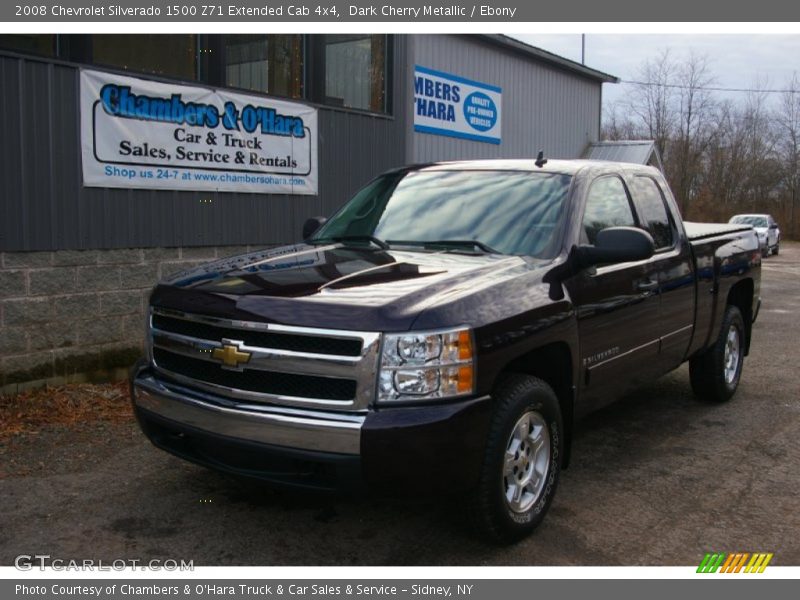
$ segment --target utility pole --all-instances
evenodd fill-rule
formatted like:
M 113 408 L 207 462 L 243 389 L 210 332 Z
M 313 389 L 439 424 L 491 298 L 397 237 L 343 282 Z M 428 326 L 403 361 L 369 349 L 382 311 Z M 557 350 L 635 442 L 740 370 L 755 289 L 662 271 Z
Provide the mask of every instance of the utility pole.
M 581 64 L 585 65 L 585 34 L 581 34 Z

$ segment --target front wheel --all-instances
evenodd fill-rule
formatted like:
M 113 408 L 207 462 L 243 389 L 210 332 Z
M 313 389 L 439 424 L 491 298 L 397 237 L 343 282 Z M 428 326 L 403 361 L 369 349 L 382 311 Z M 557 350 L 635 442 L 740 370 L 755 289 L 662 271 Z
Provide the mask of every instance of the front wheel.
M 473 495 L 473 509 L 482 533 L 495 542 L 510 543 L 527 536 L 541 523 L 553 499 L 559 478 L 563 453 L 563 426 L 558 400 L 551 387 L 538 378 L 522 375 L 509 375 L 498 387 L 494 395 L 495 407 L 479 484 Z
M 743 365 L 745 347 L 745 328 L 741 313 L 737 307 L 729 305 L 726 309 L 719 335 L 713 346 L 700 355 L 693 357 L 690 361 L 690 378 L 693 391 L 702 399 L 713 402 L 723 402 L 728 400 L 734 395 L 739 383 Z

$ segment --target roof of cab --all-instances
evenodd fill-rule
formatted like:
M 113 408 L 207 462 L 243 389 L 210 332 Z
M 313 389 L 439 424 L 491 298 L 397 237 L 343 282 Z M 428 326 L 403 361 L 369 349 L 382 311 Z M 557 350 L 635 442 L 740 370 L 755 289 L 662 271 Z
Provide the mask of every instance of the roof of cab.
M 591 168 L 601 171 L 645 171 L 656 170 L 651 167 L 622 162 L 616 162 L 601 160 L 573 159 L 567 160 L 550 159 L 541 167 L 537 167 L 535 158 L 527 159 L 500 159 L 470 160 L 439 162 L 412 166 L 410 170 L 423 170 L 427 171 L 444 170 L 499 170 L 541 172 L 573 175 L 581 170 Z

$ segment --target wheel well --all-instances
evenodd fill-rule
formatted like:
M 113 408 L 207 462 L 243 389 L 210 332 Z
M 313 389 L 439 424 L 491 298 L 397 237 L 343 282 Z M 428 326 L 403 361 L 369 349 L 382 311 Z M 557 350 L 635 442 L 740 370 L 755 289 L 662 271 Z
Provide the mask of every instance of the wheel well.
M 732 286 L 728 294 L 726 305 L 732 305 L 737 307 L 741 313 L 744 321 L 745 329 L 745 354 L 749 353 L 752 324 L 752 313 L 754 289 L 754 284 L 752 279 L 745 279 Z
M 565 440 L 564 446 L 565 454 L 562 467 L 567 468 L 571 454 L 571 444 L 574 414 L 573 410 L 574 400 L 572 358 L 569 346 L 564 342 L 556 342 L 538 348 L 516 358 L 506 365 L 499 375 L 498 380 L 506 373 L 519 373 L 534 376 L 544 381 L 552 387 L 559 401 L 562 418 Z

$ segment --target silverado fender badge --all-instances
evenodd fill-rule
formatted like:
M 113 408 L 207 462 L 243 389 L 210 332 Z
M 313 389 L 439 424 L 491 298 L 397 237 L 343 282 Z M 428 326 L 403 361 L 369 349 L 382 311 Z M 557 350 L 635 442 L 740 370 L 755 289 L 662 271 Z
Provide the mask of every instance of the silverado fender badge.
M 223 339 L 221 347 L 215 348 L 212 352 L 212 358 L 222 363 L 223 367 L 232 368 L 238 370 L 242 369 L 241 365 L 246 364 L 250 359 L 252 354 L 246 351 L 242 351 L 240 346 L 243 342 L 231 340 Z

